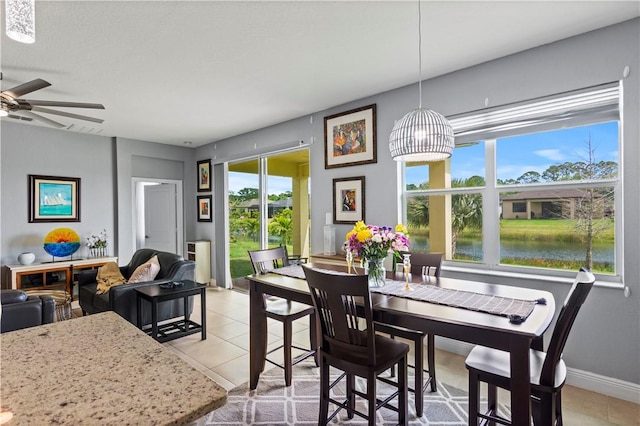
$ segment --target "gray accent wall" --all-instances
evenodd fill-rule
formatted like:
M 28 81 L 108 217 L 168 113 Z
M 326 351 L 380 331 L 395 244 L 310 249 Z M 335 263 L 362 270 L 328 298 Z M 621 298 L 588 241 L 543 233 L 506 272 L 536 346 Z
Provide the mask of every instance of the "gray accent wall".
M 616 237 L 624 239 L 623 278 L 632 293 L 627 299 L 620 288 L 595 287 L 575 325 L 565 351 L 565 359 L 571 368 L 640 385 L 640 238 L 640 195 L 637 184 L 640 180 L 640 109 L 640 18 L 623 23 L 434 78 L 423 82 L 423 106 L 449 116 L 485 108 L 485 99 L 491 107 L 620 80 L 623 80 L 623 145 L 621 171 L 624 177 L 624 234 Z M 296 139 L 315 142 L 310 149 L 311 187 L 311 253 L 322 252 L 324 215 L 332 210 L 332 179 L 344 177 L 366 176 L 366 221 L 378 224 L 396 224 L 400 207 L 398 188 L 398 165 L 389 157 L 388 138 L 395 121 L 417 106 L 418 83 L 320 111 L 314 114 L 198 148 L 197 158 L 211 158 L 219 162 L 243 159 Z M 324 168 L 323 117 L 373 103 L 377 105 L 377 164 L 329 169 Z M 496 274 L 481 274 L 444 271 L 446 275 L 468 279 L 476 279 L 503 284 L 541 288 L 552 292 L 558 304 L 562 303 L 569 289 L 568 283 L 525 278 L 501 277 Z M 198 237 L 216 238 L 216 244 L 224 243 L 221 236 L 214 234 L 212 224 L 197 226 Z M 347 225 L 336 225 L 337 246 L 351 227 Z M 627 78 L 623 78 L 624 67 L 629 65 L 631 72 Z

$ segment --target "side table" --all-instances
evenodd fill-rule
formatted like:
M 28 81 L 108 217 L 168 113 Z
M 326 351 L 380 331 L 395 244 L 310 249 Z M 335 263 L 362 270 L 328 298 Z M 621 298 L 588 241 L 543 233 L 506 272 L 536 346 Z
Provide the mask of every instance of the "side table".
M 140 287 L 135 289 L 137 296 L 137 319 L 138 327 L 159 342 L 163 343 L 174 339 L 201 332 L 201 340 L 206 340 L 206 285 L 196 283 L 189 280 L 173 282 L 179 286 L 162 285 L 163 284 Z M 173 300 L 182 298 L 184 302 L 184 319 L 179 319 L 158 325 L 158 303 L 165 301 Z M 201 324 L 197 324 L 189 319 L 188 307 L 188 298 L 199 294 L 201 298 Z M 145 329 L 142 323 L 142 299 L 150 301 L 152 312 L 152 322 L 150 328 Z

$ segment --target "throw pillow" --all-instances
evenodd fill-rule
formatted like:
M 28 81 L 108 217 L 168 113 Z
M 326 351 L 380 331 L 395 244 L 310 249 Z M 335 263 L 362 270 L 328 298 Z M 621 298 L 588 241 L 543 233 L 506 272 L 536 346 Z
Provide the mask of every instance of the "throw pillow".
M 97 294 L 103 294 L 109 291 L 111 287 L 119 285 L 126 283 L 126 280 L 123 275 L 122 275 L 118 266 L 115 262 L 109 262 L 99 268 L 96 279 L 97 283 Z
M 137 267 L 130 277 L 128 281 L 130 283 L 153 281 L 160 271 L 160 267 L 157 256 L 155 254 L 152 258 L 143 264 Z

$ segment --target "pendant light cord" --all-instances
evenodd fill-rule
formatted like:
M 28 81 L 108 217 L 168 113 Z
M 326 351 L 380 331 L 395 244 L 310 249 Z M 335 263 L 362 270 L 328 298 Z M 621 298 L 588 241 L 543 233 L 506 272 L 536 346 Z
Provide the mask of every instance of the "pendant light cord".
M 422 48 L 421 25 L 421 0 L 418 0 L 418 19 L 419 23 L 418 27 L 419 43 L 419 50 L 418 54 L 419 58 L 419 108 L 422 109 L 422 94 L 421 83 L 422 79 L 421 75 L 422 57 Z

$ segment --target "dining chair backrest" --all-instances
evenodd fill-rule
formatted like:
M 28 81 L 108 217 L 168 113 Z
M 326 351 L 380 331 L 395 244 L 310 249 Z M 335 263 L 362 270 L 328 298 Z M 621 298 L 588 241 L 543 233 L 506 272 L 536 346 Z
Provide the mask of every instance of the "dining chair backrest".
M 269 271 L 281 267 L 288 266 L 289 264 L 285 250 L 282 246 L 274 248 L 259 250 L 248 251 L 252 266 L 255 274 L 268 272 Z
M 317 271 L 303 264 L 303 268 L 315 308 L 317 322 L 319 322 L 322 335 L 320 345 L 321 350 L 335 357 L 341 358 L 341 354 L 361 357 L 368 360 L 368 365 L 374 365 L 376 353 L 371 299 L 366 275 L 341 275 Z M 358 315 L 358 309 L 363 309 L 363 315 Z
M 399 268 L 398 272 L 401 272 L 402 264 L 402 255 L 406 254 L 410 254 L 411 270 L 411 275 L 424 276 L 429 276 L 440 277 L 441 268 L 444 255 L 443 253 L 413 253 L 400 251 L 401 258 L 394 261 L 393 268 L 393 273 Z
M 581 307 L 585 301 L 595 282 L 595 278 L 593 274 L 585 268 L 581 268 L 570 290 L 560 311 L 550 342 L 540 376 L 540 385 L 553 386 L 557 366 L 560 359 L 571 328 Z

